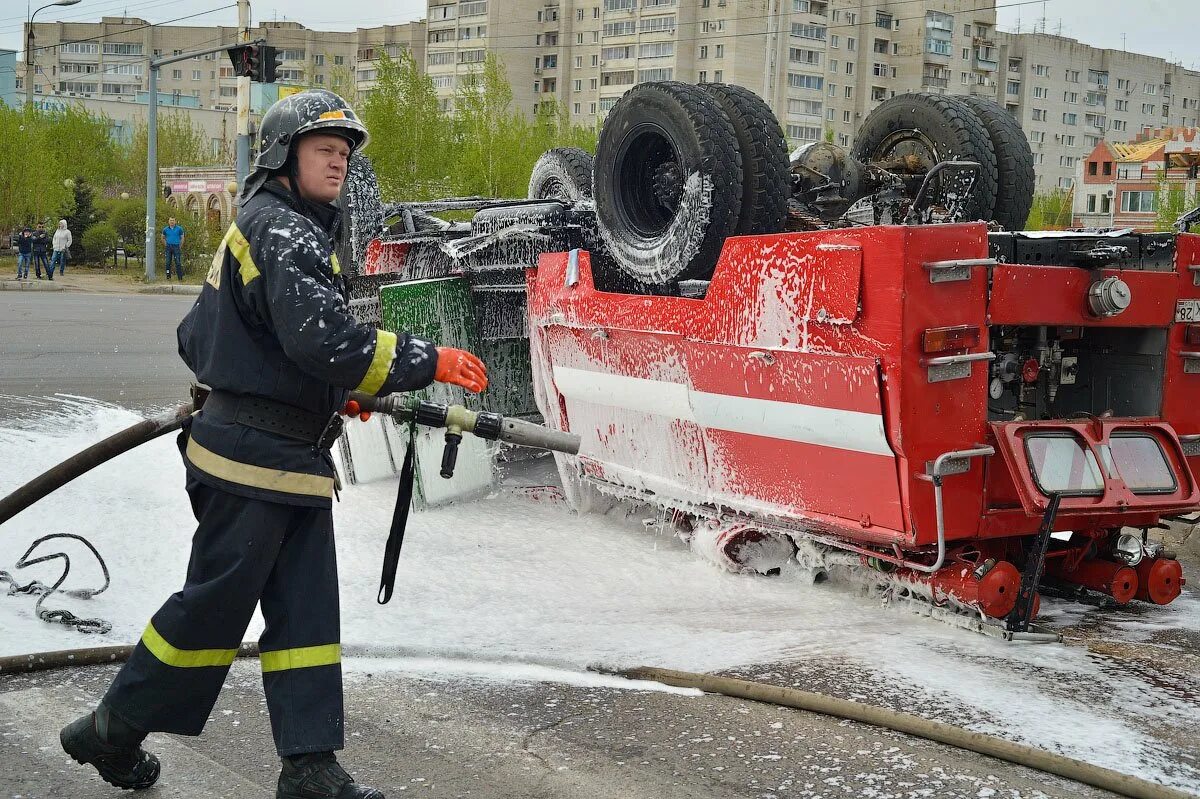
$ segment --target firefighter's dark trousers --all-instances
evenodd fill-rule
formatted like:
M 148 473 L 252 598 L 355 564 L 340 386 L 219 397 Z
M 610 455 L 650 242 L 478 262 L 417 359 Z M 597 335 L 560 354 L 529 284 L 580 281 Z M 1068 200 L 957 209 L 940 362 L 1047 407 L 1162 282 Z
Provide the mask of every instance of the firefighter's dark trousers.
M 117 676 L 103 701 L 118 715 L 138 729 L 197 736 L 205 725 L 256 606 L 260 601 L 266 627 L 259 640 L 264 686 L 275 742 L 280 755 L 337 750 L 343 747 L 343 704 L 340 653 L 338 589 L 331 511 L 249 499 L 206 486 L 188 475 L 187 488 L 198 523 L 184 587 L 169 598 L 153 616 L 133 654 Z

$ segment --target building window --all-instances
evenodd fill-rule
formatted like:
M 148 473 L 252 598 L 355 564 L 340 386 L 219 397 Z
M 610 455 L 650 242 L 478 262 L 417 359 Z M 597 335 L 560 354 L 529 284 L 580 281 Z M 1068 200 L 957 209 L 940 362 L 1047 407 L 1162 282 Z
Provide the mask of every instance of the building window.
M 1097 202 L 1096 201 L 1097 197 L 1093 194 L 1089 194 L 1087 197 L 1087 213 L 1096 213 Z M 1094 168 L 1094 163 L 1090 165 Z M 1090 174 L 1095 174 L 1094 171 Z
M 1073 113 L 1064 113 L 1062 118 L 1063 124 L 1072 126 L 1077 125 L 1077 114 Z
M 666 32 L 675 30 L 676 24 L 676 18 L 673 14 L 669 16 L 664 16 L 644 18 L 640 20 L 639 32 L 643 33 Z
M 1157 211 L 1157 191 L 1124 191 L 1121 195 L 1121 204 L 1120 208 L 1121 212 L 1138 213 L 1152 213 Z
M 340 66 L 344 64 L 344 56 L 340 55 L 334 55 L 334 65 Z
M 813 50 L 793 47 L 789 49 L 789 62 L 794 63 L 801 64 L 815 67 L 819 67 L 821 62 L 821 52 L 817 50 Z
M 192 70 L 191 78 L 193 81 L 197 81 L 201 80 L 201 70 Z
M 182 76 L 183 74 L 181 69 L 172 69 L 172 80 L 183 80 Z
M 674 42 L 657 42 L 639 45 L 638 56 L 641 58 L 655 58 L 670 57 L 674 55 Z
M 103 43 L 103 54 L 120 55 L 130 55 L 139 56 L 143 54 L 143 46 L 139 43 Z
M 789 139 L 805 141 L 819 141 L 822 136 L 822 129 L 817 126 L 793 125 L 789 124 L 786 128 L 786 134 Z
M 1113 163 L 1111 161 L 1107 161 L 1103 163 L 1102 170 L 1102 174 L 1106 176 L 1111 176 Z
M 792 23 L 791 28 L 791 36 L 801 38 L 825 41 L 827 33 L 827 26 L 798 23 Z
M 636 23 L 631 20 L 612 23 L 605 23 L 603 27 L 603 35 L 606 37 L 615 36 L 630 35 L 636 33 Z
M 809 89 L 817 91 L 821 91 L 823 87 L 823 78 L 818 76 L 789 72 L 787 79 L 789 88 Z

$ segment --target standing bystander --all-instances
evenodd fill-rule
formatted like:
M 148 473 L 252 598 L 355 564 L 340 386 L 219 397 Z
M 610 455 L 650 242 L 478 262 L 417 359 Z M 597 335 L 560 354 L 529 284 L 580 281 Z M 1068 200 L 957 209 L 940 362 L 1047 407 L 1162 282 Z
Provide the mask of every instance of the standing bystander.
M 42 279 L 42 269 L 44 265 L 48 272 L 48 278 L 53 281 L 53 271 L 49 266 L 47 259 L 47 251 L 51 243 L 50 238 L 45 229 L 44 223 L 38 222 L 32 238 L 32 255 L 37 279 Z
M 183 272 L 181 257 L 181 250 L 185 235 L 185 231 L 176 221 L 175 217 L 170 217 L 167 226 L 162 229 L 162 236 L 166 252 L 165 274 L 168 281 L 171 276 L 171 269 L 172 259 L 176 263 L 176 277 L 182 282 Z
M 52 242 L 53 253 L 49 268 L 51 279 L 57 264 L 60 277 L 64 274 L 67 252 L 73 241 L 71 232 L 68 228 L 66 219 L 60 219 L 53 235 Z
M 32 232 L 26 224 L 22 229 L 17 238 L 18 259 L 17 264 L 17 280 L 28 279 L 29 266 L 32 255 Z

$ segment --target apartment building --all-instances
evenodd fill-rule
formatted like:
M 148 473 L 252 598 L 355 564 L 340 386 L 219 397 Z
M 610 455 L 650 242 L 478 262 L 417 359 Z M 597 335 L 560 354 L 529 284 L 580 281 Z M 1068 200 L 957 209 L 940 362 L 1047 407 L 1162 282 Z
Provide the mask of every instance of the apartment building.
M 829 135 L 842 144 L 851 145 L 857 125 L 876 104 L 899 92 L 928 88 L 953 93 L 982 92 L 996 95 L 995 9 L 975 9 L 972 0 L 885 0 L 864 3 L 859 0 L 521 0 L 501 4 L 494 0 L 439 1 L 428 4 L 427 67 L 446 109 L 452 107 L 454 95 L 490 51 L 504 62 L 518 108 L 531 112 L 544 101 L 564 102 L 574 122 L 596 125 L 626 90 L 643 81 L 728 82 L 749 87 L 769 101 L 793 142 L 814 141 Z M 961 50 L 970 79 L 959 82 L 950 66 Z
M 34 24 L 34 98 L 82 98 L 119 103 L 147 102 L 148 78 L 146 73 L 148 58 L 210 48 L 239 38 L 234 26 L 157 26 L 135 17 L 103 17 L 99 23 L 51 22 Z M 265 38 L 269 44 L 282 50 L 284 59 L 278 74 L 280 86 L 323 86 L 349 96 L 374 84 L 377 55 L 385 50 L 395 57 L 402 49 L 410 49 L 419 62 L 424 62 L 424 22 L 417 22 L 340 32 L 313 31 L 295 22 L 264 22 L 251 29 L 251 38 Z M 236 105 L 236 78 L 227 56 L 222 52 L 188 59 L 162 68 L 159 75 L 160 102 L 183 107 L 226 110 Z M 18 91 L 24 91 L 24 75 L 18 78 Z
M 1002 34 L 998 37 L 1000 62 L 1004 64 L 1003 87 L 996 97 L 1017 117 L 1033 148 L 1038 192 L 1073 188 L 1079 164 L 1103 141 L 1127 142 L 1144 129 L 1168 126 L 1196 126 L 1200 121 L 1200 74 L 1153 56 L 1093 47 L 1065 37 L 1039 33 Z

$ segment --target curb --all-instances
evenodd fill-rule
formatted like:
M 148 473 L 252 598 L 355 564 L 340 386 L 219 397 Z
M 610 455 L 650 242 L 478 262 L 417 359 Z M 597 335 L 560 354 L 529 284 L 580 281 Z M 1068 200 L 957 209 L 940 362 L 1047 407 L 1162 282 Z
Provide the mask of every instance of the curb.
M 66 286 L 50 281 L 21 281 L 14 279 L 0 281 L 0 291 L 56 291 L 60 292 L 66 290 Z
M 202 290 L 202 286 L 196 285 L 172 284 L 165 284 L 160 286 L 150 286 L 139 289 L 137 293 L 144 294 L 172 294 L 199 295 Z

